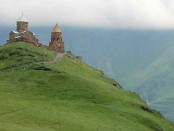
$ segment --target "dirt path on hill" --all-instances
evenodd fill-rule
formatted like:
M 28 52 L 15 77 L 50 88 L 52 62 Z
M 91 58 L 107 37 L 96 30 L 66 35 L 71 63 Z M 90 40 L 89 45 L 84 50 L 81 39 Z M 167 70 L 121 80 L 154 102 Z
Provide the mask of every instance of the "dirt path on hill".
M 57 52 L 56 57 L 53 61 L 53 63 L 56 62 L 60 61 L 61 59 L 65 54 L 66 53 L 58 53 Z

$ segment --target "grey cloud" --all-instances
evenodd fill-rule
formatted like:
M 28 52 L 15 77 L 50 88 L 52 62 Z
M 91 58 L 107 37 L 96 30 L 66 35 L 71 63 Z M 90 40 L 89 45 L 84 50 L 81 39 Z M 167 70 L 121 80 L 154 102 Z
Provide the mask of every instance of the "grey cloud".
M 107 28 L 121 28 L 128 29 L 126 28 L 139 29 L 170 29 L 174 28 L 174 10 L 173 12 L 174 2 L 171 0 L 62 0 L 64 1 L 58 0 L 36 0 L 32 1 L 26 0 L 0 0 L 0 19 L 1 17 L 0 25 L 8 25 L 15 24 L 16 19 L 21 15 L 22 11 L 28 19 L 32 25 L 51 25 L 57 22 L 65 25 L 76 26 L 92 27 Z

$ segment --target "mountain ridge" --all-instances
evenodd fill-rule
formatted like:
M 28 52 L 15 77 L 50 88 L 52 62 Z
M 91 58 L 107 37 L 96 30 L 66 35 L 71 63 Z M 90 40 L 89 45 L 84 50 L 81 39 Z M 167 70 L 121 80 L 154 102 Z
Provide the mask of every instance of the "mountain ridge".
M 154 61 L 141 72 L 142 76 L 139 75 L 137 79 L 139 84 L 137 86 L 135 89 L 136 92 L 140 94 L 142 98 L 146 100 L 149 104 L 149 105 L 163 113 L 166 116 L 172 120 L 174 120 L 173 115 L 173 111 L 171 110 L 173 107 L 174 106 L 172 101 L 173 101 L 174 97 L 173 99 L 174 88 L 173 90 L 174 82 L 173 83 L 174 76 L 173 67 L 174 63 L 173 62 L 174 56 L 173 49 L 174 51 L 174 46 L 171 46 L 169 49 L 163 52 L 162 53 L 159 57 L 159 58 Z

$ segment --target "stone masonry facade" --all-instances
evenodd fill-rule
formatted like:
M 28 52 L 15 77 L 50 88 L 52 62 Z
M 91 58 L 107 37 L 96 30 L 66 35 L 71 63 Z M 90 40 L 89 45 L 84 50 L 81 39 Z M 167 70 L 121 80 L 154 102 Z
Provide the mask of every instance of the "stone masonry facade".
M 53 29 L 51 33 L 51 42 L 49 44 L 49 48 L 57 52 L 64 53 L 65 52 L 64 49 L 64 43 L 62 37 L 62 32 L 59 26 L 56 24 L 56 25 Z

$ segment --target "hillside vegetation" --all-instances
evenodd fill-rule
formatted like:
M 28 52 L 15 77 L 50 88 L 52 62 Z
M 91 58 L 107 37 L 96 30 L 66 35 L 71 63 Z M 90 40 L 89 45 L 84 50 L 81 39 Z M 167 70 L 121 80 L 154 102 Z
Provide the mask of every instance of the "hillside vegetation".
M 136 94 L 124 90 L 112 79 L 106 77 L 102 72 L 87 65 L 71 54 L 65 54 L 62 59 L 56 62 L 55 60 L 55 54 L 51 51 L 28 44 L 22 43 L 12 43 L 14 44 L 4 46 L 0 48 L 0 117 L 0 130 L 3 131 L 141 131 L 170 131 L 174 130 L 174 125 L 163 117 L 161 114 L 149 108 L 145 102 Z

